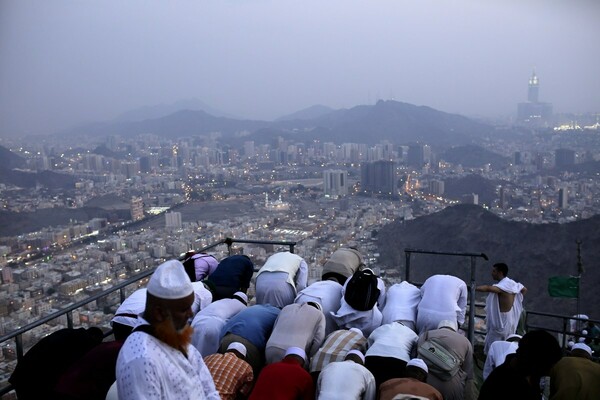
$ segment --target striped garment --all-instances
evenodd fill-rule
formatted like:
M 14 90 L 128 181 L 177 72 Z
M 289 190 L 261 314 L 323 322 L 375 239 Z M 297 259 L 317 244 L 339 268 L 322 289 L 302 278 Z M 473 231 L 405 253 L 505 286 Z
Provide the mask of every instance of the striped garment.
M 343 361 L 349 350 L 358 350 L 364 353 L 366 349 L 367 340 L 361 333 L 354 330 L 337 330 L 328 335 L 323 344 L 316 354 L 312 357 L 310 365 L 310 372 L 319 372 L 327 365 L 332 362 Z
M 204 360 L 213 378 L 216 387 L 220 395 L 223 400 L 236 399 L 237 395 L 241 394 L 247 397 L 251 389 L 254 378 L 253 372 L 251 366 L 245 361 L 239 358 L 233 352 L 227 352 L 224 354 L 214 354 L 207 356 Z

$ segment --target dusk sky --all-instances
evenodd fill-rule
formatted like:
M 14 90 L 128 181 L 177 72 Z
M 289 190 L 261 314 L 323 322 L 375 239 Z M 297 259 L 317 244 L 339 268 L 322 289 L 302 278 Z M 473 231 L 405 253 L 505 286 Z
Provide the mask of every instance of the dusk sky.
M 374 102 L 378 99 L 392 99 L 470 116 L 514 116 L 517 104 L 527 99 L 527 82 L 534 67 L 540 80 L 540 100 L 553 103 L 555 112 L 600 112 L 600 0 L 404 0 L 382 1 L 325 0 L 217 0 L 213 1 L 117 0 L 1 0 L 0 5 L 0 136 L 13 136 L 28 133 L 51 133 L 83 122 L 106 121 L 134 108 L 196 98 L 228 114 L 255 119 L 272 119 L 317 104 L 341 109 Z

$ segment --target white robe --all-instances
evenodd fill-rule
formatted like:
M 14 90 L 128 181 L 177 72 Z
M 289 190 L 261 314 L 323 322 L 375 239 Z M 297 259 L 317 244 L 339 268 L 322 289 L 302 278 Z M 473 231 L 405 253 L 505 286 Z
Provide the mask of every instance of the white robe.
M 355 400 L 375 400 L 377 389 L 375 379 L 371 372 L 363 366 L 347 359 L 346 361 L 334 362 L 326 365 L 320 374 L 317 383 L 317 398 L 320 400 L 336 400 L 340 399 Z
M 118 356 L 116 367 L 117 387 L 120 400 L 156 399 L 171 400 L 183 400 L 220 399 L 212 377 L 199 352 L 190 344 L 187 348 L 187 357 L 181 352 L 169 346 L 163 342 L 144 332 L 134 332 L 127 338 Z M 142 323 L 146 322 L 141 318 Z
M 298 293 L 298 294 L 293 302 L 299 304 L 311 301 L 315 301 L 320 303 L 322 307 L 326 322 L 325 335 L 328 335 L 338 329 L 334 319 L 330 313 L 338 310 L 341 305 L 341 299 L 342 285 L 334 281 L 318 281 L 313 283 Z
M 192 337 L 192 345 L 197 348 L 203 357 L 217 353 L 220 343 L 220 339 L 221 329 L 229 319 L 236 315 L 247 307 L 243 303 L 236 299 L 231 299 L 227 298 L 213 302 L 196 314 L 191 324 L 194 329 Z
M 437 329 L 439 323 L 443 320 L 451 320 L 456 321 L 460 325 L 464 323 L 467 303 L 467 288 L 465 282 L 455 276 L 447 275 L 433 275 L 425 281 L 421 288 L 421 300 L 418 306 L 417 321 L 416 325 L 419 334 L 431 330 Z
M 414 330 L 417 316 L 417 308 L 421 298 L 421 293 L 418 287 L 417 287 L 405 281 L 398 284 L 394 284 L 387 290 L 386 297 L 386 305 L 382 311 L 383 315 L 383 319 L 382 324 L 387 324 L 396 321 L 401 321 L 407 326 Z
M 497 341 L 492 343 L 489 349 L 486 359 L 483 371 L 483 379 L 485 380 L 495 368 L 504 363 L 505 359 L 508 354 L 516 353 L 518 346 L 518 341 L 514 341 L 510 342 L 506 341 Z
M 354 328 L 360 329 L 365 337 L 367 337 L 377 328 L 381 325 L 383 317 L 382 313 L 379 309 L 384 307 L 385 301 L 385 284 L 381 278 L 378 278 L 378 288 L 380 291 L 378 301 L 371 310 L 363 311 L 356 310 L 347 303 L 344 298 L 345 289 L 350 278 L 348 278 L 345 283 L 342 290 L 341 304 L 336 313 L 330 312 L 330 314 L 339 328 L 347 329 Z
M 486 320 L 487 332 L 485 340 L 484 352 L 486 355 L 492 343 L 499 340 L 504 340 L 510 335 L 515 333 L 523 308 L 522 304 L 523 300 L 523 295 L 521 292 L 524 286 L 507 277 L 505 277 L 496 284 L 493 285 L 508 293 L 515 295 L 513 305 L 510 311 L 506 312 L 500 312 L 498 293 L 488 293 L 486 300 Z

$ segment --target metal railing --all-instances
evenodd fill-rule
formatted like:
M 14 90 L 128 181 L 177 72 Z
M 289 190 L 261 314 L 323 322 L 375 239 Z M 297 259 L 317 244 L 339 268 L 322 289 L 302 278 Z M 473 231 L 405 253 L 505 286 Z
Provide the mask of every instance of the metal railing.
M 88 304 L 111 294 L 119 290 L 121 303 L 125 300 L 125 295 L 124 288 L 130 285 L 149 277 L 157 267 L 153 267 L 120 283 L 115 285 L 109 289 L 93 295 L 87 298 L 51 314 L 39 320 L 24 326 L 6 335 L 0 336 L 0 344 L 13 339 L 15 340 L 17 361 L 21 360 L 23 356 L 23 334 L 31 330 L 63 316 L 66 316 L 68 328 L 73 328 L 73 311 L 83 307 Z M 237 243 L 242 244 L 258 244 L 288 246 L 291 253 L 293 254 L 296 242 L 282 241 L 250 240 L 226 238 L 196 251 L 200 252 L 204 252 L 212 249 L 224 244 L 227 245 L 227 253 L 231 256 L 232 246 Z M 10 384 L 0 389 L 0 397 L 8 393 L 13 389 Z M 109 336 L 113 331 L 109 331 L 104 335 Z
M 475 279 L 476 267 L 476 262 L 477 258 L 482 258 L 487 261 L 488 257 L 483 253 L 459 252 L 449 252 L 433 251 L 417 249 L 404 249 L 406 262 L 405 279 L 406 281 L 410 282 L 410 272 L 411 256 L 413 253 L 418 254 L 424 254 L 459 257 L 469 257 L 470 261 L 470 272 L 469 295 L 469 302 L 471 305 L 469 308 L 469 320 L 467 337 L 472 344 L 474 337 L 475 305 L 475 293 L 476 283 Z

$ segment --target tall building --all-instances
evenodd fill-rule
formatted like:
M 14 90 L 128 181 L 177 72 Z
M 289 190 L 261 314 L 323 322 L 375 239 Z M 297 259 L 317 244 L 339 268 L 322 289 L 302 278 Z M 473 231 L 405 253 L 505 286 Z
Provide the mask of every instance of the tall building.
M 325 170 L 323 173 L 323 185 L 324 193 L 325 197 L 337 198 L 346 196 L 348 193 L 348 187 L 347 172 L 343 170 Z
M 182 226 L 182 220 L 181 213 L 179 212 L 166 212 L 165 215 L 166 228 L 181 228 Z
M 523 103 L 519 103 L 517 109 L 517 117 L 518 123 L 533 127 L 539 127 L 548 126 L 552 119 L 553 111 L 551 103 L 539 102 L 539 80 L 534 70 L 530 79 L 529 79 L 527 99 L 528 101 Z
M 560 169 L 575 164 L 575 151 L 569 149 L 561 148 L 556 150 L 555 151 L 555 167 Z
M 397 181 L 395 163 L 391 161 L 377 161 L 370 163 L 366 163 L 361 166 L 361 181 L 362 191 L 366 193 L 379 194 L 393 197 L 397 195 Z
M 137 221 L 143 219 L 144 217 L 144 206 L 143 199 L 140 197 L 132 197 L 130 201 L 130 206 L 131 218 L 133 221 Z
M 444 181 L 440 180 L 432 179 L 429 183 L 429 192 L 434 195 L 438 196 L 442 196 L 444 193 L 445 188 Z
M 560 188 L 558 192 L 558 207 L 562 209 L 563 209 L 567 208 L 568 204 L 568 189 L 566 188 Z
M 409 145 L 407 155 L 407 165 L 414 166 L 420 168 L 424 166 L 425 164 L 430 162 L 431 156 L 431 149 L 429 145 L 419 144 L 413 144 Z

